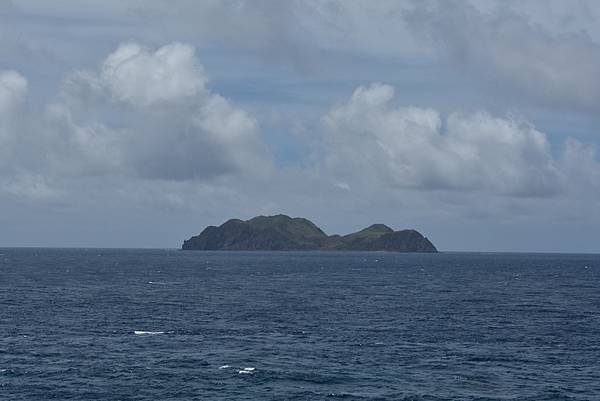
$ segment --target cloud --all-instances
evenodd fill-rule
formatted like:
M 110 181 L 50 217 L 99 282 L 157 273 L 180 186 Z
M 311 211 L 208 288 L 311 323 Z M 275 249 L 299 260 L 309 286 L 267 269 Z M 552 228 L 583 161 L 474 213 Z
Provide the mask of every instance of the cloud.
M 526 17 L 506 7 L 498 7 L 488 11 L 481 11 L 468 2 L 446 1 L 418 2 L 413 9 L 404 13 L 404 18 L 408 25 L 417 36 L 431 43 L 457 68 L 485 81 L 497 83 L 497 91 L 501 91 L 508 87 L 518 94 L 541 104 L 586 112 L 598 112 L 600 102 L 600 44 L 592 40 L 588 34 L 580 31 L 554 32 L 539 24 L 534 24 Z
M 222 51 L 232 51 L 258 57 L 264 64 L 291 67 L 296 70 L 306 70 L 314 56 L 312 49 L 312 31 L 304 26 L 301 20 L 305 8 L 313 9 L 303 2 L 268 0 L 241 0 L 229 1 L 209 0 L 201 2 L 190 0 L 162 1 L 152 2 L 134 0 L 127 2 L 128 13 L 153 28 L 146 36 L 158 38 L 162 35 L 177 37 L 194 38 L 199 46 L 215 47 Z
M 28 83 L 26 79 L 20 73 L 12 71 L 0 71 L 0 168 L 4 163 L 2 162 L 11 155 L 17 139 L 19 127 L 18 121 L 18 117 L 24 104 L 27 93 Z
M 88 177 L 115 174 L 128 175 L 128 170 L 126 150 L 124 144 L 130 135 L 129 127 L 121 128 L 108 126 L 104 121 L 93 119 L 88 119 L 70 108 L 68 104 L 58 102 L 48 105 L 41 122 L 46 126 L 36 128 L 38 138 L 41 142 L 45 151 L 48 173 L 56 177 Z
M 177 42 L 153 49 L 129 41 L 106 56 L 96 69 L 80 70 L 68 74 L 58 95 L 47 104 L 32 108 L 29 103 L 27 78 L 15 71 L 0 71 L 0 198 L 11 202 L 17 198 L 38 203 L 54 203 L 72 198 L 81 201 L 87 196 L 98 197 L 99 185 L 117 196 L 136 187 L 170 188 L 177 193 L 164 193 L 165 198 L 180 200 L 186 186 L 208 185 L 226 177 L 251 178 L 268 176 L 272 171 L 271 156 L 259 137 L 256 119 L 224 97 L 209 90 L 207 77 L 193 47 Z M 102 195 L 105 201 L 115 201 L 110 196 Z M 178 183 L 169 186 L 164 183 Z
M 78 172 L 132 173 L 143 178 L 175 180 L 212 179 L 223 174 L 264 173 L 270 169 L 269 155 L 257 136 L 258 124 L 254 118 L 222 96 L 211 92 L 207 87 L 208 80 L 193 48 L 189 45 L 174 43 L 152 50 L 135 43 L 125 43 L 107 56 L 98 71 L 79 71 L 71 75 L 65 82 L 60 100 L 49 106 L 47 114 L 54 137 L 54 143 L 63 141 L 62 147 L 72 150 L 68 155 L 61 154 L 60 160 L 69 160 L 80 156 L 88 162 L 88 168 Z
M 600 164 L 597 159 L 597 152 L 595 147 L 588 144 L 584 144 L 574 138 L 570 138 L 565 142 L 562 156 L 560 161 L 561 167 L 568 179 L 567 184 L 575 194 L 587 196 L 590 192 L 595 195 L 600 189 Z
M 179 43 L 175 43 L 164 46 L 153 52 L 137 43 L 128 43 L 122 45 L 105 59 L 102 66 L 101 79 L 108 87 L 111 93 L 117 100 L 143 106 L 164 102 L 174 101 L 194 97 L 204 91 L 207 80 L 191 46 Z
M 0 184 L 2 187 L 2 191 L 19 199 L 24 199 L 35 202 L 43 202 L 52 201 L 59 198 L 61 195 L 60 191 L 47 184 L 45 176 L 26 174 L 21 174 L 19 175 L 4 177 L 0 177 Z
M 548 196 L 561 191 L 562 174 L 552 156 L 546 136 L 531 125 L 514 119 L 494 117 L 484 112 L 469 114 L 452 113 L 445 121 L 436 110 L 411 107 L 397 107 L 393 105 L 394 89 L 391 85 L 373 84 L 367 87 L 362 86 L 356 89 L 348 101 L 332 109 L 323 119 L 329 145 L 329 151 L 323 164 L 344 182 L 354 181 L 357 177 L 363 177 L 365 182 L 380 182 L 385 186 L 431 190 L 436 189 L 471 191 L 477 190 L 512 196 Z
M 28 82 L 22 75 L 15 71 L 0 71 L 0 112 L 7 113 L 14 110 L 12 109 L 24 100 L 27 90 Z
M 4 13 L 12 11 L 14 8 L 14 4 L 12 0 L 0 0 L 0 13 Z

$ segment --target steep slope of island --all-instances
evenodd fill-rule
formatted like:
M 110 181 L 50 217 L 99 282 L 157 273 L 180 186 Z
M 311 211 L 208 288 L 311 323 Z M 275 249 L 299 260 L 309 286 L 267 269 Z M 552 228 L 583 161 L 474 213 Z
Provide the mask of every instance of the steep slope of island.
M 229 220 L 220 226 L 210 226 L 206 228 L 198 235 L 183 242 L 182 250 L 345 250 L 368 251 L 423 252 L 437 252 L 435 246 L 425 237 L 415 230 L 407 230 L 395 231 L 383 224 L 376 224 L 354 233 L 342 236 L 338 235 L 329 236 L 309 220 L 302 218 L 292 218 L 284 215 L 258 216 L 246 221 L 235 219 Z

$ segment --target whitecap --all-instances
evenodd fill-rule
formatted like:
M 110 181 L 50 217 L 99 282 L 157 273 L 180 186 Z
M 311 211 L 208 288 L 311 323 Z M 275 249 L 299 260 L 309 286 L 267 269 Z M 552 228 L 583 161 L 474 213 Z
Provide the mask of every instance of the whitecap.
M 147 331 L 135 330 L 134 333 L 136 335 L 151 335 L 164 334 L 164 331 Z
M 218 368 L 220 369 L 226 369 L 230 367 L 230 365 L 223 365 Z
M 253 367 L 245 367 L 247 368 L 243 368 L 243 370 L 239 370 L 238 373 L 239 374 L 253 374 L 255 370 L 255 368 Z

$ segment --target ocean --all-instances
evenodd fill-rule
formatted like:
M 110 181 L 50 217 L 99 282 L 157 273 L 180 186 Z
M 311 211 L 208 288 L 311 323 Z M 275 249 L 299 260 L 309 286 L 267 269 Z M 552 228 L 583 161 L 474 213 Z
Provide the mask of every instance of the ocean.
M 60 249 L 4 249 L 0 250 L 0 400 L 330 400 L 600 400 L 600 255 L 460 253 L 414 254 L 367 252 L 202 252 L 170 250 Z

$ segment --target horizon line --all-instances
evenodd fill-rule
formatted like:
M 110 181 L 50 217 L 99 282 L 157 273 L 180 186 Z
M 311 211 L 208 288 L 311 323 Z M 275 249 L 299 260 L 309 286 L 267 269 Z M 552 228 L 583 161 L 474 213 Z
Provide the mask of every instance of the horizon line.
M 179 247 L 113 247 L 91 246 L 29 246 L 0 246 L 0 249 L 26 249 L 71 250 L 168 250 L 192 252 L 202 253 L 211 252 L 248 253 L 284 252 L 307 253 L 314 253 L 318 252 L 327 253 L 379 253 L 402 254 L 423 254 L 423 252 L 407 252 L 385 251 L 331 250 L 184 250 Z M 425 254 L 457 254 L 461 253 L 482 254 L 540 254 L 573 255 L 600 255 L 600 251 L 593 252 L 591 251 L 580 252 L 572 251 L 526 251 L 504 250 L 492 251 L 494 250 L 438 250 L 437 252 Z

